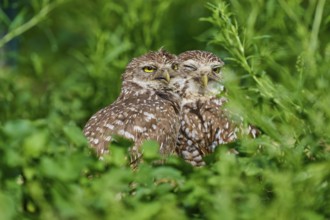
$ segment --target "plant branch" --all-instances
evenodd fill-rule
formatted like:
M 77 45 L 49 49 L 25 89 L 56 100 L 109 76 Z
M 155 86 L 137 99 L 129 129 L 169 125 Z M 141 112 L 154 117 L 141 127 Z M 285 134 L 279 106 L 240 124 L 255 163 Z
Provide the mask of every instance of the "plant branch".
M 41 9 L 39 13 L 30 19 L 30 20 L 18 27 L 8 33 L 1 39 L 0 40 L 0 48 L 4 46 L 7 43 L 16 37 L 22 34 L 38 24 L 39 23 L 59 4 L 59 2 L 56 2 L 48 4 Z

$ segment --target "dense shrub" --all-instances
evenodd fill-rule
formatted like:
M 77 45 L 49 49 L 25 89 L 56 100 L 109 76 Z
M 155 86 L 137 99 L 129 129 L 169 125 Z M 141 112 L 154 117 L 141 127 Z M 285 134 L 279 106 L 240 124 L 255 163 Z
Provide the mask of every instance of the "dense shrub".
M 0 12 L 0 138 L 0 219 L 330 219 L 330 98 L 328 86 L 330 82 L 330 16 L 330 6 L 325 0 L 313 1 L 255 0 L 242 1 L 232 0 L 211 2 L 175 0 L 164 1 L 156 0 L 91 1 L 63 0 L 3 1 Z M 146 152 L 146 160 L 136 172 L 131 171 L 125 160 L 127 149 L 126 142 L 111 145 L 112 153 L 102 161 L 98 160 L 89 148 L 82 134 L 82 128 L 90 116 L 99 109 L 115 100 L 120 90 L 120 76 L 129 60 L 149 50 L 155 50 L 164 47 L 174 53 L 192 49 L 210 50 L 225 60 L 225 83 L 231 103 L 229 108 L 260 128 L 264 134 L 253 140 L 246 138 L 232 144 L 219 147 L 214 155 L 207 158 L 208 165 L 202 168 L 194 168 L 175 157 L 170 158 L 165 165 L 155 165 L 150 162 L 158 155 L 151 150 Z M 237 156 L 226 154 L 227 150 L 234 147 L 240 152 Z M 156 145 L 151 142 L 145 145 Z

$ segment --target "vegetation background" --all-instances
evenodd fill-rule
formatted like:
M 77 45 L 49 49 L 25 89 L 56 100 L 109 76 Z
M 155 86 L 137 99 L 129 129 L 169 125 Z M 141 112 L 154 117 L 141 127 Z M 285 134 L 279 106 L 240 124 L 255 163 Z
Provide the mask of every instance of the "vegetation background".
M 0 219 L 228 219 L 330 219 L 330 97 L 329 93 L 330 73 L 330 4 L 325 0 L 248 0 L 244 1 L 232 0 L 193 1 L 177 0 L 125 0 L 119 1 L 111 0 L 1 0 L 0 16 Z M 149 161 L 157 155 L 153 152 L 146 151 L 147 161 L 133 174 L 124 160 L 126 153 L 125 143 L 113 145 L 113 155 L 100 162 L 91 152 L 82 133 L 82 128 L 91 115 L 117 98 L 120 88 L 120 76 L 128 62 L 134 57 L 162 47 L 174 53 L 195 49 L 212 51 L 225 60 L 225 82 L 231 102 L 229 108 L 262 129 L 263 135 L 254 140 L 243 139 L 236 143 L 220 147 L 217 152 L 208 159 L 208 166 L 201 168 L 193 168 L 174 157 L 164 166 L 153 166 Z M 226 154 L 227 148 L 235 147 L 241 153 L 236 156 Z

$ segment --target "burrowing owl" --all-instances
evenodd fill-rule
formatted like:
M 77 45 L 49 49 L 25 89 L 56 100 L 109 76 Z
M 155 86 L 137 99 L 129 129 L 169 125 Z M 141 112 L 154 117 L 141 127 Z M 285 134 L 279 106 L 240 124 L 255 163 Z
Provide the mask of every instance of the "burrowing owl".
M 122 78 L 123 80 L 121 92 L 117 100 L 112 104 L 100 110 L 92 116 L 85 126 L 84 130 L 84 134 L 88 139 L 92 147 L 96 149 L 97 154 L 100 156 L 108 151 L 108 145 L 112 140 L 115 135 L 122 136 L 133 141 L 134 145 L 130 148 L 131 163 L 136 164 L 141 156 L 141 151 L 140 146 L 144 140 L 156 140 L 159 144 L 160 148 L 159 150 L 162 155 L 167 155 L 175 151 L 175 144 L 179 126 L 180 98 L 169 86 L 170 77 L 176 74 L 177 67 L 175 63 L 176 56 L 175 56 L 163 50 L 152 52 L 132 60 L 127 66 Z
M 178 141 L 176 151 L 183 159 L 195 166 L 200 166 L 204 165 L 203 156 L 212 153 L 217 145 L 235 141 L 237 137 L 237 126 L 228 116 L 228 112 L 222 107 L 227 101 L 226 97 L 216 98 L 216 95 L 224 88 L 220 85 L 222 74 L 221 69 L 224 64 L 219 58 L 210 52 L 200 51 L 195 51 L 188 51 L 183 53 L 178 56 L 179 68 L 181 79 L 172 80 L 172 84 L 178 89 L 178 92 L 182 98 L 182 110 L 180 122 L 180 128 L 178 136 Z

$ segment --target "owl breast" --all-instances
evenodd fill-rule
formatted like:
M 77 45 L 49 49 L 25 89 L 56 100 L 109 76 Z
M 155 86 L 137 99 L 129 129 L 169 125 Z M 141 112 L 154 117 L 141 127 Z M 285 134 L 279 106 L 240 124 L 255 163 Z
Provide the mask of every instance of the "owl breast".
M 178 137 L 177 152 L 188 162 L 195 166 L 199 166 L 204 165 L 203 157 L 208 154 L 212 153 L 217 145 L 228 143 L 236 140 L 237 136 L 236 137 L 237 128 L 235 124 L 229 119 L 227 114 L 222 105 L 227 101 L 223 98 L 221 99 L 214 99 L 204 100 L 202 99 L 195 102 L 185 104 L 182 110 L 182 114 L 180 118 L 180 125 L 181 125 Z

